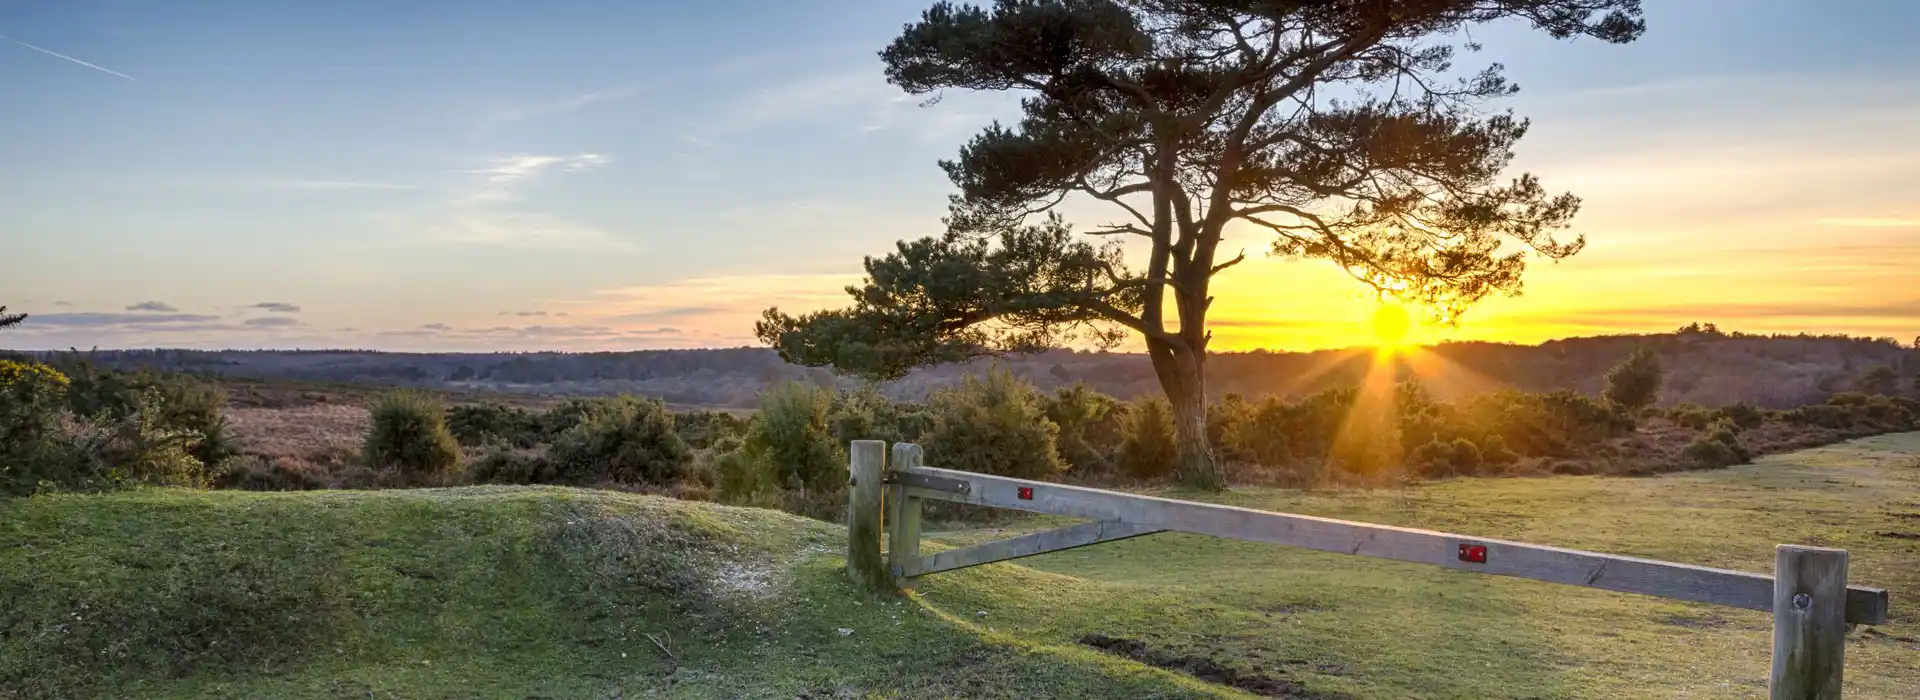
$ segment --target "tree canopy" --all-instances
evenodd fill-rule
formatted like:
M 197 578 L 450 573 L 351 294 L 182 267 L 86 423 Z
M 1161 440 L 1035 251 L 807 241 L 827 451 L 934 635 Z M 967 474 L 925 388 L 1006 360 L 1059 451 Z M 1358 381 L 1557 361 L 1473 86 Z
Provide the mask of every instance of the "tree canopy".
M 1142 337 L 1180 417 L 1186 464 L 1203 386 L 1210 280 L 1244 258 L 1218 259 L 1228 227 L 1267 234 L 1272 254 L 1327 260 L 1379 292 L 1429 306 L 1448 319 L 1492 293 L 1518 293 L 1529 253 L 1554 260 L 1578 253 L 1585 239 L 1558 237 L 1580 207 L 1576 196 L 1550 193 L 1533 175 L 1502 176 L 1529 124 L 1510 113 L 1486 113 L 1484 104 L 1516 91 L 1497 64 L 1462 74 L 1452 65 L 1472 26 L 1501 21 L 1526 23 L 1556 38 L 1589 37 L 1620 44 L 1644 31 L 1639 0 L 998 0 L 990 9 L 937 2 L 880 53 L 889 81 L 915 95 L 954 89 L 1023 92 L 1019 123 L 990 125 L 941 165 L 958 189 L 945 235 L 901 244 L 897 253 L 867 261 L 868 281 L 851 289 L 854 307 L 793 317 L 770 309 L 756 330 L 790 360 L 876 376 L 979 354 L 1025 350 L 1084 331 L 1105 342 L 1132 332 Z M 1111 241 L 1101 247 L 1070 236 L 1058 216 L 1028 224 L 1070 196 L 1110 205 L 1113 220 L 1085 231 Z M 1137 240 L 1146 256 L 1137 270 L 1121 266 L 1120 240 Z
M 6 313 L 6 306 L 0 304 L 0 329 L 14 326 L 25 320 L 29 316 L 26 314 L 10 314 Z

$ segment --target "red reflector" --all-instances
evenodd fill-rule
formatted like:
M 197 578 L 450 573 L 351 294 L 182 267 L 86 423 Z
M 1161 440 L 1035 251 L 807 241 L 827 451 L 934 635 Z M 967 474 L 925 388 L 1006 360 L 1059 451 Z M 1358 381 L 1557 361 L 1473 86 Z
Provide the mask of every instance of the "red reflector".
M 1458 557 L 1460 561 L 1475 563 L 1485 563 L 1487 560 L 1487 548 L 1483 545 L 1472 545 L 1463 543 L 1458 545 Z
M 1022 500 L 1033 500 L 1033 487 L 1018 487 L 1017 494 L 1018 498 Z

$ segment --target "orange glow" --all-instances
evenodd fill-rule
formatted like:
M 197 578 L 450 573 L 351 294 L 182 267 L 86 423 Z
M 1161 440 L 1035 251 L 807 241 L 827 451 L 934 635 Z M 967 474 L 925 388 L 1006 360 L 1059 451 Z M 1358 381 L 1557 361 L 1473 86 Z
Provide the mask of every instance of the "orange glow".
M 1372 326 L 1376 345 L 1383 351 L 1391 352 L 1406 342 L 1412 326 L 1412 320 L 1405 308 L 1398 305 L 1383 304 L 1374 311 L 1372 318 Z

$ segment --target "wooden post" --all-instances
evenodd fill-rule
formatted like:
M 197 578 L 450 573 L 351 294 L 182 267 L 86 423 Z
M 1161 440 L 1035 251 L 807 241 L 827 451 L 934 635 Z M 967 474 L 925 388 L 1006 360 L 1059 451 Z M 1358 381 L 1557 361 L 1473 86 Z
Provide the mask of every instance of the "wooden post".
M 857 440 L 852 442 L 850 452 L 851 489 L 848 516 L 849 546 L 847 564 L 849 574 L 857 585 L 876 591 L 886 590 L 891 580 L 882 558 L 881 545 L 881 524 L 882 482 L 886 458 L 886 442 L 877 440 Z
M 1781 544 L 1777 547 L 1773 602 L 1773 652 L 1769 687 L 1771 700 L 1838 700 L 1841 696 L 1845 637 L 1848 553 L 1844 550 Z
M 921 530 L 922 498 L 908 495 L 906 484 L 896 483 L 890 486 L 885 500 L 887 507 L 887 562 L 894 587 L 900 590 L 912 590 L 918 578 L 905 576 L 904 571 L 918 559 Z M 923 452 L 920 446 L 910 443 L 897 443 L 892 446 L 890 465 L 893 470 L 904 470 L 920 467 L 923 463 Z

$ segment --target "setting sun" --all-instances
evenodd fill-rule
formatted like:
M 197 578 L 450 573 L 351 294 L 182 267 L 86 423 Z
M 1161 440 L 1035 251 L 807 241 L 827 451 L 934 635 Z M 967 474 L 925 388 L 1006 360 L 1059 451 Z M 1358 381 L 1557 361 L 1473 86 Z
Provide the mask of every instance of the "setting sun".
M 1372 324 L 1376 345 L 1384 349 L 1392 349 L 1405 343 L 1412 324 L 1410 316 L 1404 308 L 1398 305 L 1380 305 L 1373 314 Z

